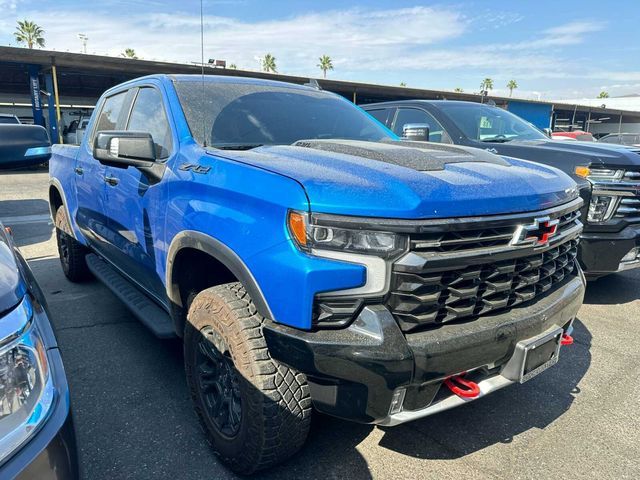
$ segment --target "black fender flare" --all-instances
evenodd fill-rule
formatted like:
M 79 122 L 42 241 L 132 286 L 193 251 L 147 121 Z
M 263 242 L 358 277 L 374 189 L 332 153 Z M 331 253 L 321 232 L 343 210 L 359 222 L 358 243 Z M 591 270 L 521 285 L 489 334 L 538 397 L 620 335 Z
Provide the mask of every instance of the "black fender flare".
M 259 314 L 273 320 L 273 315 L 265 298 L 257 282 L 249 269 L 242 260 L 230 247 L 216 239 L 201 232 L 187 230 L 181 232 L 174 237 L 167 252 L 166 284 L 168 301 L 170 301 L 177 334 L 181 335 L 183 325 L 181 325 L 182 319 L 181 313 L 183 308 L 179 286 L 173 282 L 174 274 L 174 262 L 180 250 L 190 248 L 204 252 L 223 264 L 242 284 L 250 295 Z

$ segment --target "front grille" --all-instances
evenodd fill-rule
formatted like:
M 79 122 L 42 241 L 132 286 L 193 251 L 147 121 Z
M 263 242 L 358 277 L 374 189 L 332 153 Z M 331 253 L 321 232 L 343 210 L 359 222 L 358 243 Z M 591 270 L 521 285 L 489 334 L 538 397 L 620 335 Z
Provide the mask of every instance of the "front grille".
M 452 253 L 457 254 L 476 249 L 508 247 L 514 236 L 514 221 L 508 221 L 505 225 L 501 225 L 460 230 L 451 230 L 444 232 L 430 232 L 411 235 L 411 251 L 426 252 L 440 254 Z M 556 235 L 561 236 L 579 223 L 580 211 L 574 210 L 559 216 L 559 221 Z
M 640 217 L 640 198 L 627 198 L 623 197 L 620 201 L 617 208 L 614 216 L 617 218 L 625 218 Z
M 577 247 L 582 225 L 579 220 L 580 211 L 576 208 L 569 211 L 545 212 L 552 220 L 559 219 L 557 233 L 548 244 L 525 247 L 512 246 L 511 241 L 518 226 L 539 218 L 535 213 L 527 218 L 512 219 L 510 224 L 493 225 L 489 222 L 482 222 L 482 229 L 468 224 L 466 229 L 437 234 L 433 232 L 411 235 L 411 252 L 394 264 L 389 294 L 385 303 L 404 332 L 420 329 L 435 328 L 447 322 L 472 320 L 490 312 L 506 310 L 516 305 L 531 301 L 559 285 L 568 278 L 578 274 Z

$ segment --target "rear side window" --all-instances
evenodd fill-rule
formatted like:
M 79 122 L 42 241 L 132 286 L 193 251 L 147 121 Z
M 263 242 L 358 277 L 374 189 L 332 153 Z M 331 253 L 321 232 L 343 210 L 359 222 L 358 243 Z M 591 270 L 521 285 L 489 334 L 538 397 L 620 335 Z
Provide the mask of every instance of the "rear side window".
M 403 132 L 404 125 L 408 124 L 417 123 L 428 124 L 430 128 L 429 141 L 439 143 L 452 143 L 451 139 L 442 126 L 431 114 L 425 111 L 414 108 L 401 108 L 397 111 L 394 127 L 394 133 L 401 137 Z
M 162 95 L 155 89 L 150 87 L 146 87 L 139 90 L 131 112 L 127 128 L 128 131 L 133 131 L 150 133 L 156 146 L 156 157 L 161 159 L 168 157 L 171 150 L 171 131 L 163 105 Z
M 98 131 L 104 131 L 115 130 L 117 123 L 127 92 L 122 92 L 115 95 L 108 97 L 105 101 L 98 117 L 94 131 L 94 138 Z
M 388 108 L 386 109 L 378 109 L 366 110 L 369 114 L 385 126 L 389 127 L 391 123 L 390 114 L 393 110 Z

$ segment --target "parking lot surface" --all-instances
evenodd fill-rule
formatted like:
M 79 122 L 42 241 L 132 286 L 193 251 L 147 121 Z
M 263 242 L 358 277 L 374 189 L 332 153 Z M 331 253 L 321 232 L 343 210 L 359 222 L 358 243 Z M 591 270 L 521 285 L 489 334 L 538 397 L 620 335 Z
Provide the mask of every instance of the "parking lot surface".
M 284 465 L 258 475 L 262 478 L 440 478 L 518 478 L 527 479 L 556 478 L 638 478 L 640 454 L 640 272 L 626 272 L 589 284 L 586 299 L 575 325 L 574 346 L 563 348 L 559 364 L 524 385 L 513 386 L 460 408 L 402 426 L 388 429 L 354 424 L 327 417 L 316 418 L 309 440 L 302 451 Z M 46 170 L 0 174 L 0 219 L 12 227 L 16 239 L 48 299 L 69 381 L 83 477 L 89 479 L 107 478 L 172 479 L 236 478 L 213 455 L 193 413 L 184 378 L 181 343 L 154 338 L 105 287 L 96 281 L 75 285 L 66 280 L 59 265 L 47 201 L 48 177 Z

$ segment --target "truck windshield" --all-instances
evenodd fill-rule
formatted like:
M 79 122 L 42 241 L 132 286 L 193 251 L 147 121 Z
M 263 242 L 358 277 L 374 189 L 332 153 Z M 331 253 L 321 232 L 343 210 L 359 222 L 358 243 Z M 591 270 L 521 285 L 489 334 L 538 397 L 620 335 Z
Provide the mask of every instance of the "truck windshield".
M 446 116 L 470 139 L 485 142 L 492 142 L 501 143 L 513 140 L 540 140 L 549 139 L 540 130 L 517 116 L 500 108 L 486 105 L 469 103 L 449 103 L 443 102 L 439 106 Z
M 187 122 L 194 138 L 202 145 L 226 149 L 247 149 L 262 145 L 288 145 L 303 139 L 344 139 L 372 141 L 394 138 L 393 134 L 358 108 L 343 98 L 327 92 L 291 87 L 266 84 L 214 82 L 204 84 L 193 81 L 176 81 L 175 85 Z

